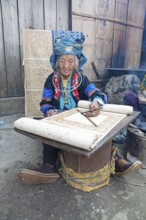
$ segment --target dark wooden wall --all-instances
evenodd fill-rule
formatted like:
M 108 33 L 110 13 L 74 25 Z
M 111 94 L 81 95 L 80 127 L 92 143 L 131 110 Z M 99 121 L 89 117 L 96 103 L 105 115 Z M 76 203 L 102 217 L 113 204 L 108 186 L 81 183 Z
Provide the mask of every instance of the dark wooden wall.
M 97 78 L 95 74 L 91 65 L 91 62 L 94 62 L 97 68 L 100 78 L 106 77 L 106 68 L 139 68 L 140 60 L 142 39 L 144 27 L 145 8 L 146 0 L 83 0 L 72 0 L 72 15 L 73 25 L 72 23 L 73 30 L 79 30 L 83 32 L 86 36 L 86 40 L 84 50 L 88 58 L 88 62 L 86 66 L 85 73 L 89 76 L 90 80 L 94 80 Z
M 59 29 L 68 30 L 68 26 L 69 18 L 68 20 L 69 0 L 0 0 L 0 53 L 1 51 L 0 60 L 0 98 L 15 97 L 19 97 L 24 96 L 24 77 L 22 65 L 22 30 L 30 28 L 35 29 Z

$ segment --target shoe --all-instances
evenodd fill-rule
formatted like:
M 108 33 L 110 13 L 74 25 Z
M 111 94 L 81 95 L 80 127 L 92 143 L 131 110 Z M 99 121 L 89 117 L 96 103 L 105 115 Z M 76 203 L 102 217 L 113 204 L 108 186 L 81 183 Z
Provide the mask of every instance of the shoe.
M 35 170 L 23 169 L 19 171 L 18 176 L 19 180 L 23 182 L 21 183 L 28 184 L 38 184 L 49 183 L 53 183 L 59 180 L 60 178 L 59 174 L 56 172 L 55 168 L 54 168 L 49 165 L 41 165 L 41 166 L 36 168 Z
M 142 164 L 143 166 L 142 162 L 137 160 L 138 161 L 133 162 L 129 162 L 124 159 L 120 157 L 119 157 L 115 159 L 115 174 L 113 175 L 119 176 L 123 176 L 121 175 L 127 174 L 140 169 L 141 167 L 142 169 Z

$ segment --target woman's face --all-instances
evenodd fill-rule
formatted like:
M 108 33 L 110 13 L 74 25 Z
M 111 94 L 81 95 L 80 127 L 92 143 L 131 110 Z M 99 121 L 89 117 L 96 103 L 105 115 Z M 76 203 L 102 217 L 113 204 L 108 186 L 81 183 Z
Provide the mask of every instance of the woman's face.
M 62 55 L 59 59 L 59 66 L 61 75 L 65 78 L 67 78 L 71 75 L 73 70 L 75 67 L 75 61 L 76 63 L 75 58 L 75 56 L 73 55 Z

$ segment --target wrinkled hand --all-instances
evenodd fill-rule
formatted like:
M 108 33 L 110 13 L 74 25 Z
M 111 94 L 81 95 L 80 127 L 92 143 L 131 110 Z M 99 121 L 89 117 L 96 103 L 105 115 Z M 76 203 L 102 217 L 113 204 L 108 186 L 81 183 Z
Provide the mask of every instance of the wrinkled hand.
M 100 114 L 100 104 L 96 101 L 92 102 L 91 103 L 89 106 L 90 112 L 84 113 L 85 116 L 90 117 L 94 117 Z
M 52 116 L 57 114 L 57 110 L 53 109 L 52 109 L 48 111 L 47 114 L 48 117 Z

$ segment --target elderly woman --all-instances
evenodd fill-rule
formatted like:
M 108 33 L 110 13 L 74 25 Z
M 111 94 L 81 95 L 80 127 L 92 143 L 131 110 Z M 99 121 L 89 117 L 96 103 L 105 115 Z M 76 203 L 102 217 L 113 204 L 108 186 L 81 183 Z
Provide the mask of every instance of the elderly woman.
M 105 94 L 95 87 L 95 85 L 90 83 L 88 77 L 83 74 L 83 64 L 87 61 L 86 57 L 82 54 L 82 45 L 85 39 L 83 34 L 79 32 L 59 32 L 60 36 L 55 37 L 59 33 L 56 31 L 53 36 L 54 36 L 54 52 L 50 59 L 54 72 L 49 75 L 45 82 L 43 92 L 42 99 L 40 103 L 41 110 L 44 116 L 48 117 L 58 113 L 61 109 L 61 111 L 69 110 L 78 106 L 77 105 L 79 100 L 91 100 L 90 108 L 90 112 L 86 113 L 86 116 L 93 117 L 98 115 L 100 106 L 105 104 L 107 99 Z M 43 144 L 43 164 L 35 170 L 21 170 L 19 174 L 19 178 L 25 183 L 32 183 L 37 184 L 42 183 L 53 182 L 57 181 L 60 177 L 57 171 L 56 161 L 57 161 L 59 149 Z M 141 162 L 137 161 L 134 163 L 128 162 L 121 158 L 117 154 L 116 159 L 116 165 L 115 169 L 117 173 L 126 173 L 137 169 L 141 167 Z

